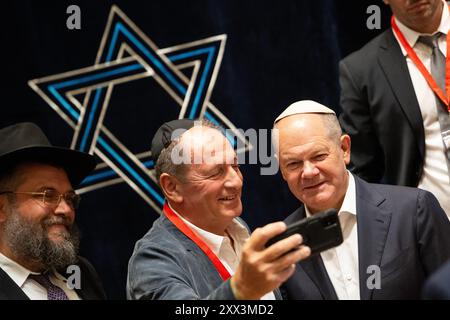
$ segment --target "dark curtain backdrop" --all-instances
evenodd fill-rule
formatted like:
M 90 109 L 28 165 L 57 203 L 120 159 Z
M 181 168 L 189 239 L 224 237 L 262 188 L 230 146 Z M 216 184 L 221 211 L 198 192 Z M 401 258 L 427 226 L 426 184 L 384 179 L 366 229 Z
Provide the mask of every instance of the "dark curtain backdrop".
M 292 102 L 302 99 L 313 99 L 325 104 L 339 112 L 338 61 L 362 45 L 388 27 L 390 12 L 381 1 L 360 0 L 356 1 L 311 0 L 253 1 L 234 0 L 212 1 L 201 0 L 189 1 L 156 0 L 148 1 L 39 1 L 21 0 L 2 3 L 1 35 L 2 47 L 1 127 L 20 121 L 32 121 L 40 125 L 55 145 L 70 146 L 73 130 L 49 105 L 28 86 L 27 81 L 93 65 L 112 5 L 116 4 L 159 48 L 163 48 L 194 41 L 221 34 L 227 35 L 223 59 L 210 100 L 237 128 L 270 128 L 275 117 Z M 81 254 L 90 259 L 100 274 L 109 298 L 125 299 L 127 264 L 135 243 L 146 233 L 158 215 L 126 182 L 84 193 L 82 203 L 77 213 L 77 220 L 82 232 Z M 115 86 L 104 123 L 133 152 L 140 153 L 149 150 L 152 135 L 161 123 L 177 117 L 178 107 L 166 92 L 161 90 L 152 77 Z M 244 185 L 243 198 L 244 210 L 242 216 L 252 229 L 285 217 L 298 206 L 279 173 L 275 176 L 260 176 L 259 165 L 243 165 Z M 81 30 L 67 30 L 66 25 L 66 7 L 76 3 L 81 9 Z M 377 4 L 381 9 L 382 30 L 368 30 L 366 26 L 367 6 Z

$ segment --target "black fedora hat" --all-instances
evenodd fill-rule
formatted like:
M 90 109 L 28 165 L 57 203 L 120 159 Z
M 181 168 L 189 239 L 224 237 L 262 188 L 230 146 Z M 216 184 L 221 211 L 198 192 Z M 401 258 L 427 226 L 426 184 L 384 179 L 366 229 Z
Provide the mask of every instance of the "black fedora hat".
M 25 122 L 13 125 L 0 129 L 0 174 L 7 168 L 25 162 L 35 162 L 55 164 L 61 166 L 66 172 L 73 187 L 75 187 L 95 168 L 96 164 L 95 157 L 89 154 L 66 148 L 52 146 L 46 136 L 38 126 L 33 123 Z

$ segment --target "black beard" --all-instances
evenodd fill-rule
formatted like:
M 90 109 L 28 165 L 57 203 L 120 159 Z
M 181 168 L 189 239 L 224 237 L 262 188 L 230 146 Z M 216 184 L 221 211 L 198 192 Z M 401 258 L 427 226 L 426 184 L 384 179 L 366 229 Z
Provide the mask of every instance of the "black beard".
M 67 218 L 58 216 L 46 219 L 41 223 L 32 221 L 21 216 L 19 213 L 13 210 L 8 214 L 8 218 L 4 225 L 3 233 L 3 238 L 15 255 L 25 260 L 30 260 L 41 265 L 48 270 L 52 269 L 61 270 L 72 264 L 76 264 L 79 247 L 79 228 L 74 224 L 70 227 Z M 47 231 L 48 227 L 56 223 L 62 223 L 68 227 L 69 231 L 58 235 L 62 238 L 58 241 L 53 241 L 49 239 Z

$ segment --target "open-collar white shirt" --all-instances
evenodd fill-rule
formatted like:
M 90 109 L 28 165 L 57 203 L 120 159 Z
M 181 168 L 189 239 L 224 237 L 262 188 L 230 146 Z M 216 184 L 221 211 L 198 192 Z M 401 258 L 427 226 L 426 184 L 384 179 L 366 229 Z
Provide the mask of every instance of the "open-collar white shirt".
M 219 259 L 231 276 L 234 274 L 239 263 L 243 246 L 250 236 L 250 235 L 246 227 L 241 224 L 238 220 L 234 219 L 230 225 L 226 228 L 226 236 L 222 236 L 209 232 L 198 227 L 187 220 L 180 214 L 173 209 L 169 204 L 170 207 L 175 214 L 206 244 Z M 274 300 L 275 296 L 273 292 L 269 292 L 260 299 L 263 300 Z
M 320 253 L 323 263 L 337 295 L 340 300 L 360 300 L 359 275 L 358 252 L 357 213 L 356 208 L 356 192 L 355 181 L 353 175 L 347 171 L 349 176 L 347 189 L 343 203 L 338 213 L 338 217 L 340 222 L 343 234 L 343 242 L 340 246 L 324 251 Z M 305 206 L 306 215 L 309 217 L 311 214 L 307 207 Z

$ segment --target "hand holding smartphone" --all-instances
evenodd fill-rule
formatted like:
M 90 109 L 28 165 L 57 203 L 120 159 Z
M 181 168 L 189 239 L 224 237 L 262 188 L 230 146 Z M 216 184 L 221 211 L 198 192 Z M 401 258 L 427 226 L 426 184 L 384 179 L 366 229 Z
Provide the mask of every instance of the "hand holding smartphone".
M 329 249 L 339 245 L 343 242 L 342 232 L 336 209 L 329 209 L 323 212 L 318 213 L 289 225 L 283 233 L 272 238 L 266 243 L 266 247 L 268 247 L 276 242 L 277 242 L 294 234 L 301 234 L 303 238 L 303 244 L 311 248 L 311 255 L 313 255 Z

